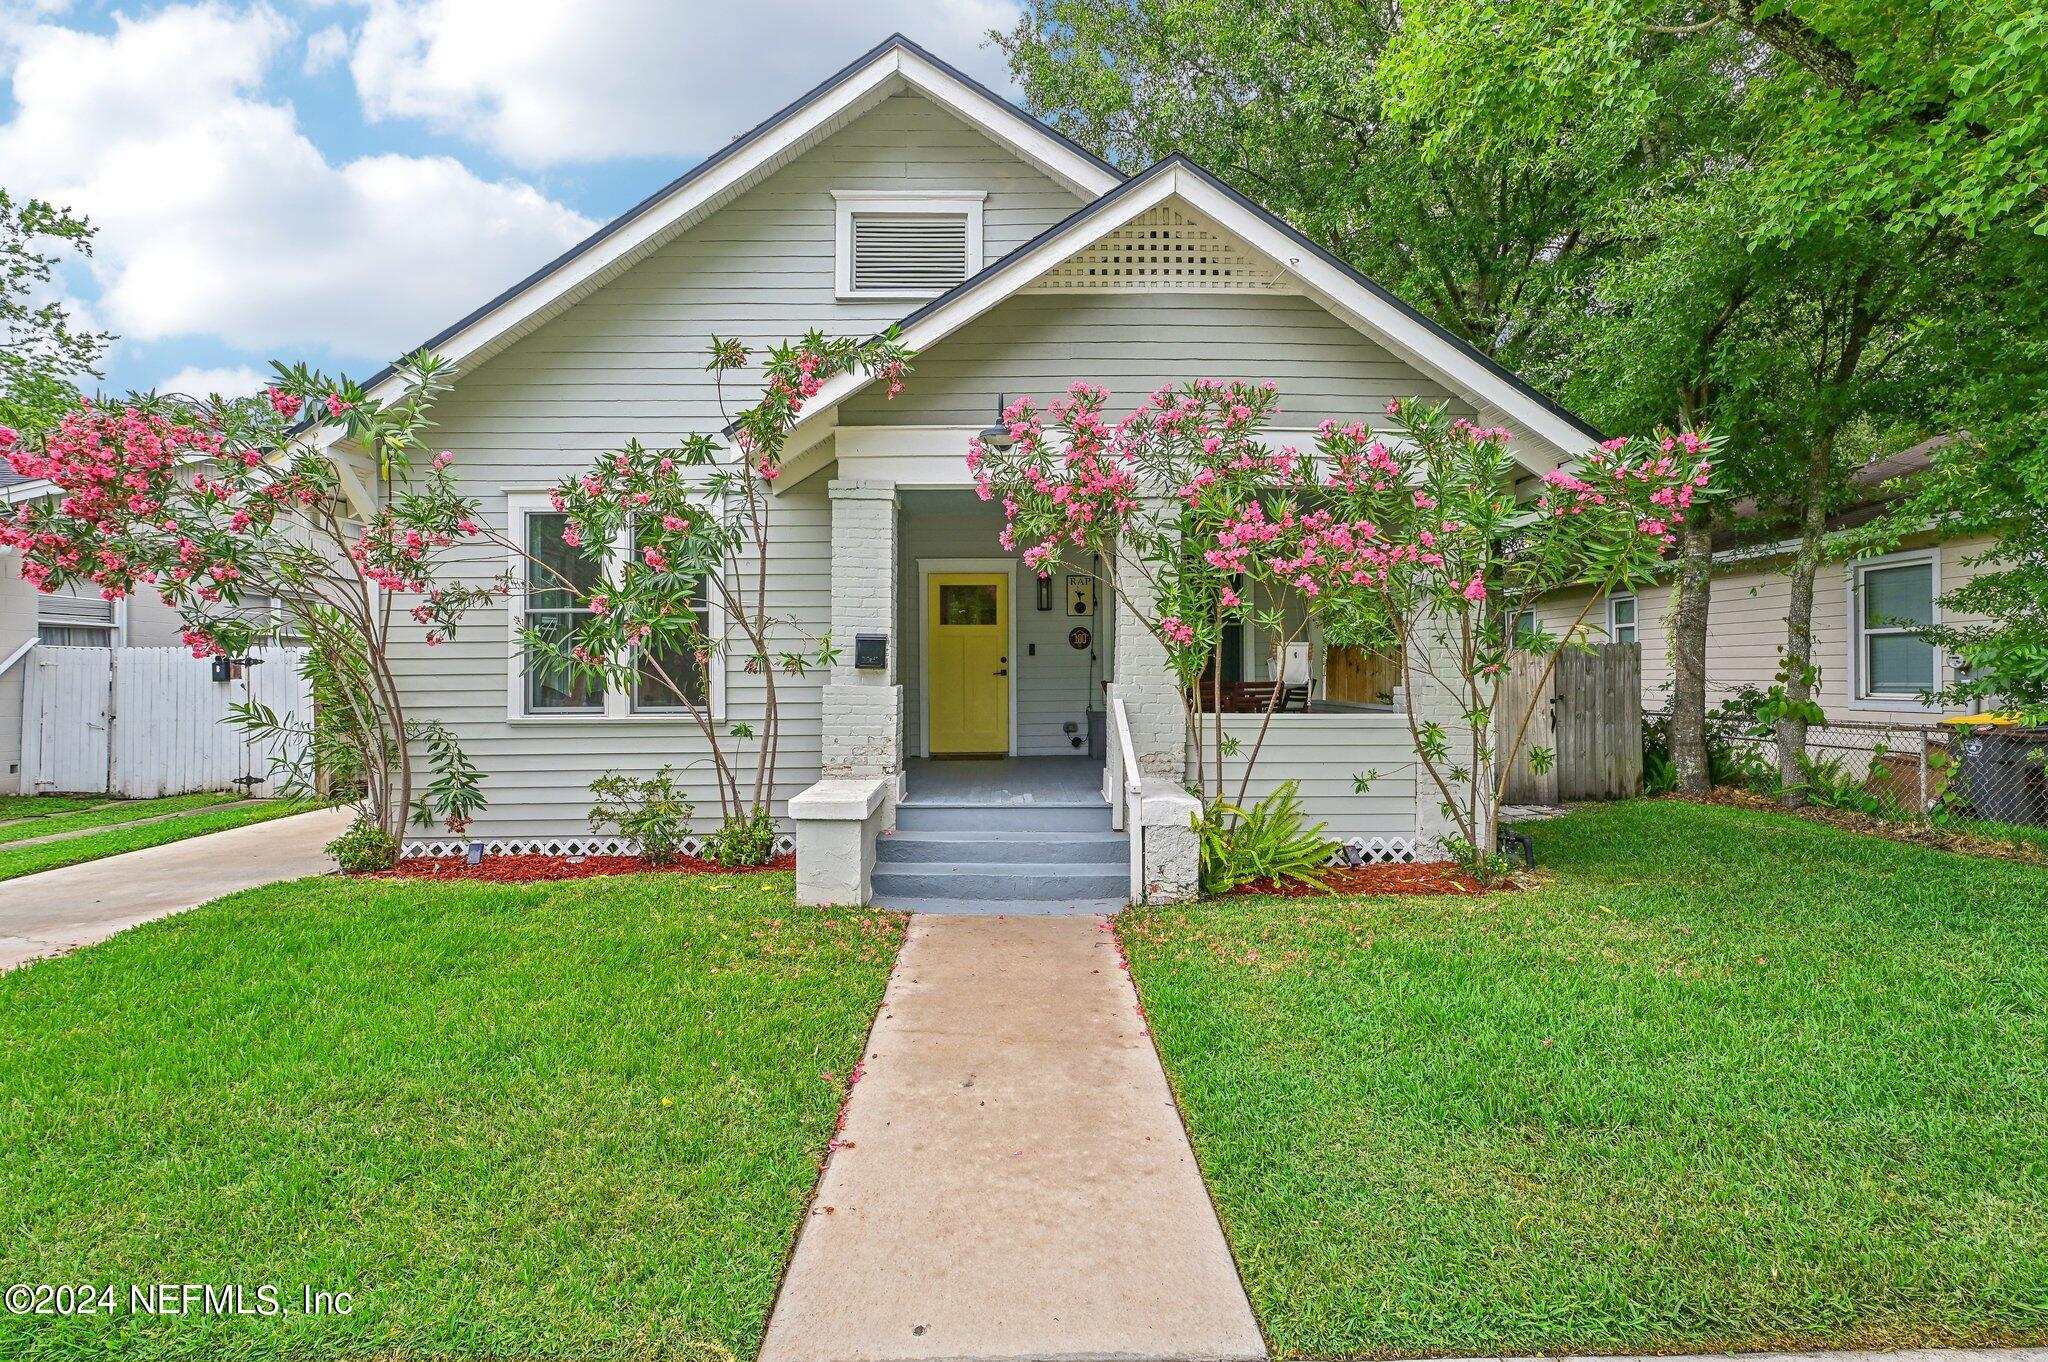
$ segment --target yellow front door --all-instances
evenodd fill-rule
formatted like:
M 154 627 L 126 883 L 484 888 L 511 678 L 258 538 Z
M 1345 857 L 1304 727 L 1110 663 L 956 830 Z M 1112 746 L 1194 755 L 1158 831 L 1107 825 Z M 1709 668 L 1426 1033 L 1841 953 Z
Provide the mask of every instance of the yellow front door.
M 1009 634 L 1010 576 L 1006 573 L 947 573 L 928 577 L 925 651 L 931 756 L 1006 756 L 1010 746 Z

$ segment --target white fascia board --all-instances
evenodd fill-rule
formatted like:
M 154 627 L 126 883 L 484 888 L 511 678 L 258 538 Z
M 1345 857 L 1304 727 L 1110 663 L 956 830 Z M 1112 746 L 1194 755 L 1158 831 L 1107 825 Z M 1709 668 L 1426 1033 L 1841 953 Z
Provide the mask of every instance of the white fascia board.
M 1313 300 L 1352 327 L 1487 412 L 1500 413 L 1527 445 L 1511 449 L 1528 470 L 1539 475 L 1595 443 L 1590 435 L 1528 395 L 1471 353 L 1359 284 L 1342 269 L 1303 249 L 1257 210 L 1225 194 L 1200 175 L 1172 165 L 1121 195 L 1109 211 L 1086 218 L 1003 260 L 994 271 L 913 320 L 902 330 L 901 343 L 920 352 L 992 309 L 1071 256 L 1151 208 L 1175 197 L 1229 232 L 1291 276 Z M 848 372 L 826 383 L 798 424 L 817 419 L 872 381 L 867 375 Z
M 479 317 L 434 348 L 436 355 L 456 363 L 543 314 L 567 295 L 685 225 L 707 203 L 719 200 L 780 157 L 790 146 L 861 103 L 894 77 L 895 61 L 886 57 L 827 93 L 781 127 L 683 188 L 673 198 L 638 217 L 558 269 Z M 398 387 L 395 374 L 368 391 L 372 399 L 387 400 Z
M 1121 177 L 1092 158 L 1009 111 L 992 106 L 988 97 L 912 51 L 898 48 L 894 55 L 898 72 L 919 92 L 1018 156 L 1034 164 L 1075 194 L 1093 200 L 1123 181 Z
M 1359 330 L 1481 408 L 1499 413 L 1520 433 L 1531 435 L 1567 456 L 1583 452 L 1595 442 L 1584 431 L 1533 399 L 1477 358 L 1409 313 L 1389 305 L 1329 260 L 1305 251 L 1262 214 L 1219 192 L 1207 179 L 1175 169 L 1179 196 L 1285 269 L 1326 308 L 1349 320 Z M 1538 474 L 1556 465 L 1554 460 L 1533 467 Z
M 1122 196 L 1109 212 L 1076 225 L 1072 230 L 1042 238 L 1037 244 L 1005 257 L 995 271 L 957 292 L 941 306 L 919 316 L 900 331 L 899 343 L 914 352 L 921 352 L 1020 291 L 1025 286 L 1090 243 L 1173 195 L 1170 176 L 1162 175 Z M 827 381 L 799 417 L 792 434 L 804 431 L 808 424 L 836 418 L 836 405 L 872 383 L 872 376 L 856 370 L 844 372 Z
M 1045 129 L 995 104 L 985 95 L 906 47 L 897 46 L 796 110 L 770 131 L 678 189 L 672 197 L 613 230 L 600 241 L 476 318 L 434 347 L 434 354 L 457 363 L 527 326 L 594 278 L 602 277 L 689 226 L 707 205 L 716 205 L 778 166 L 791 150 L 840 118 L 853 116 L 907 85 L 1080 195 L 1093 199 L 1122 182 L 1120 176 Z M 394 375 L 368 390 L 371 398 L 386 400 L 397 387 Z

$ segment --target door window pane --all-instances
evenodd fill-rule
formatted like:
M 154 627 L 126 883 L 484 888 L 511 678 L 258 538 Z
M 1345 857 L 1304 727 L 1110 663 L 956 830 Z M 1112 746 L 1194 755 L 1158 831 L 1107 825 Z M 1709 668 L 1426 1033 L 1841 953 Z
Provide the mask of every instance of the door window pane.
M 939 619 L 941 624 L 952 626 L 994 625 L 998 623 L 998 588 L 992 584 L 941 584 L 939 591 Z
M 1865 570 L 1862 575 L 1864 615 L 1865 627 L 1899 627 L 1924 625 L 1932 623 L 1932 564 L 1918 563 Z

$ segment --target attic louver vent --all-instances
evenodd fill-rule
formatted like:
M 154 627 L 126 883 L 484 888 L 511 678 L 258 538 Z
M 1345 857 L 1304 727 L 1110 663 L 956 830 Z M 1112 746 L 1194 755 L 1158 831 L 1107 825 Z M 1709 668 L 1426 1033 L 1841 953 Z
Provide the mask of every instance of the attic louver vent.
M 853 291 L 880 293 L 938 293 L 957 285 L 968 275 L 968 214 L 947 212 L 917 213 L 876 213 L 856 211 L 852 214 L 852 243 L 851 280 Z

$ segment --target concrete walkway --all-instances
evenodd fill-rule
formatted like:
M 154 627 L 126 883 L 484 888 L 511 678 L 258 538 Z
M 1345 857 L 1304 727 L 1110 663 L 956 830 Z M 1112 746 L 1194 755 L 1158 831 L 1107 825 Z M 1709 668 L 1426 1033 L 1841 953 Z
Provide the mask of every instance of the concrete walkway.
M 141 923 L 184 910 L 241 889 L 332 871 L 333 863 L 321 848 L 347 828 L 353 815 L 346 809 L 324 809 L 218 832 L 0 882 L 0 971 L 97 942 Z
M 920 916 L 913 918 L 845 1118 L 766 1333 L 760 1362 L 894 1362 L 898 1359 L 1255 1359 L 1266 1352 L 1109 931 L 1101 918 Z

